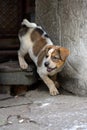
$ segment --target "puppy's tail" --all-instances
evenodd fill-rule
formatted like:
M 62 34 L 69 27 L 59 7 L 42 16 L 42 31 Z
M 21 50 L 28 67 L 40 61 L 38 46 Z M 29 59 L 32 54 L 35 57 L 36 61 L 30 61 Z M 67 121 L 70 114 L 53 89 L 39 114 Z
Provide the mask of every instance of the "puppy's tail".
M 38 26 L 34 23 L 29 22 L 27 19 L 23 19 L 22 23 L 20 24 L 27 26 L 27 27 L 31 27 L 34 28 Z

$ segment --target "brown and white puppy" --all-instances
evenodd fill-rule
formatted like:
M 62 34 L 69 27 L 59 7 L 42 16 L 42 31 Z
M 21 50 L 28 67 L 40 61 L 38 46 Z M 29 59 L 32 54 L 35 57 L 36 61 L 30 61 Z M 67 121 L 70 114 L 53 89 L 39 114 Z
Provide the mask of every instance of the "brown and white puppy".
M 37 67 L 37 71 L 39 75 L 44 82 L 47 86 L 49 89 L 51 95 L 55 95 L 59 94 L 59 93 L 55 85 L 55 84 L 51 78 L 48 78 L 56 74 L 61 71 L 63 67 L 67 57 L 69 54 L 69 50 L 63 47 L 53 45 L 52 41 L 50 39 L 46 33 L 41 27 L 36 25 L 35 23 L 31 23 L 26 19 L 24 19 L 22 23 L 22 26 L 19 32 L 19 36 L 20 44 L 21 42 L 20 48 L 18 52 L 18 57 L 20 66 L 22 69 L 26 69 L 28 66 L 24 58 L 24 57 L 27 52 L 30 56 L 32 60 L 33 60 Z

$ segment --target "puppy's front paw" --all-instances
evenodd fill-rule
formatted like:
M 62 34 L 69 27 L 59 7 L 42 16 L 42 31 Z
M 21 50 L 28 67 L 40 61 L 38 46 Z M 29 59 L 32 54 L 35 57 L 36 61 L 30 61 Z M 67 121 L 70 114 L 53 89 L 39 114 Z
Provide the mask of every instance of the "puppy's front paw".
M 56 88 L 52 88 L 51 90 L 50 88 L 50 95 L 55 96 L 59 94 L 59 92 Z
M 24 63 L 20 63 L 20 67 L 23 69 L 27 69 L 28 67 L 28 65 L 25 61 Z

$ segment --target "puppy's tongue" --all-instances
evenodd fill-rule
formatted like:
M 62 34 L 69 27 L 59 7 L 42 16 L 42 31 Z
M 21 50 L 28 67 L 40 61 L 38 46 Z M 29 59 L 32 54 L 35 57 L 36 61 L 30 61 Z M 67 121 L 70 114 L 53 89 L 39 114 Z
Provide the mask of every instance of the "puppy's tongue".
M 54 69 L 51 68 L 47 68 L 47 71 L 50 72 Z

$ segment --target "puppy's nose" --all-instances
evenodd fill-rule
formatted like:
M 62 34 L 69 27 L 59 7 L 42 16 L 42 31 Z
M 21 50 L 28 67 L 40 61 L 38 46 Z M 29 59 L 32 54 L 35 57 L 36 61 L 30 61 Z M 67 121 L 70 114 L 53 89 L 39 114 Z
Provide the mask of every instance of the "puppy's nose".
M 47 67 L 49 66 L 49 62 L 45 62 L 44 64 L 46 68 Z

